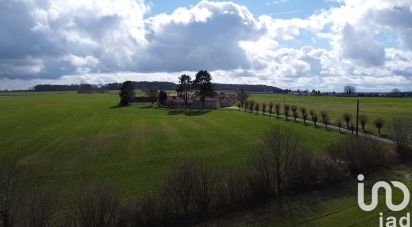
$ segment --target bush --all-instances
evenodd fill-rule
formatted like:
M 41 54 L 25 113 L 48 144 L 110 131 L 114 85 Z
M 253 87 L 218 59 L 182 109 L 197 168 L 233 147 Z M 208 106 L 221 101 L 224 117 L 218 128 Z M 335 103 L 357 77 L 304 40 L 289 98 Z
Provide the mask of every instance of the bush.
M 288 176 L 288 188 L 290 192 L 306 192 L 312 189 L 316 185 L 320 183 L 322 179 L 321 178 L 322 174 L 317 161 L 317 157 L 310 150 L 301 148 L 296 154 L 291 166 L 289 175 Z
M 300 148 L 296 132 L 288 128 L 280 127 L 273 127 L 270 131 L 266 132 L 262 143 L 256 152 L 252 153 L 250 160 L 250 171 L 255 181 L 255 189 L 263 196 L 273 196 L 281 197 L 286 187 L 287 179 L 289 172 L 293 165 L 297 153 Z
M 208 215 L 209 211 L 215 200 L 217 192 L 218 180 L 219 175 L 215 167 L 212 166 L 205 161 L 197 158 L 193 158 L 185 160 L 179 161 L 176 166 L 169 175 L 165 187 L 165 194 L 173 201 L 178 212 L 178 216 L 185 217 L 195 215 Z
M 348 163 L 342 160 L 337 159 L 335 160 L 326 155 L 322 155 L 324 156 L 320 156 L 317 160 L 317 165 L 318 165 L 320 169 L 321 177 L 320 177 L 322 182 L 330 184 L 336 183 L 342 180 L 350 175 L 350 172 L 348 167 Z
M 328 153 L 334 161 L 340 160 L 348 163 L 348 168 L 352 174 L 358 174 L 376 167 L 382 166 L 386 166 L 390 164 L 396 160 L 396 156 L 392 149 L 379 143 L 374 140 L 368 138 L 355 136 L 346 136 L 337 143 L 332 145 L 328 147 Z
M 71 220 L 68 220 L 72 226 L 88 226 L 92 227 L 109 226 L 114 226 L 117 216 L 117 211 L 119 203 L 119 199 L 117 191 L 114 187 L 105 185 L 97 184 L 93 184 L 95 185 L 85 186 L 80 188 L 76 190 L 73 196 L 69 209 L 71 213 Z
M 412 134 L 412 119 L 404 115 L 399 115 L 401 116 L 394 117 L 389 128 L 389 132 L 391 137 L 395 140 L 398 153 L 401 155 L 401 160 L 406 161 L 412 159 L 412 150 L 409 146 L 410 137 Z
M 158 226 L 162 225 L 164 220 L 166 219 L 162 216 L 161 207 L 162 209 L 160 197 L 154 194 L 146 194 L 139 199 L 134 201 L 125 201 L 121 206 L 117 223 L 117 226 L 125 226 L 129 227 L 134 226 Z

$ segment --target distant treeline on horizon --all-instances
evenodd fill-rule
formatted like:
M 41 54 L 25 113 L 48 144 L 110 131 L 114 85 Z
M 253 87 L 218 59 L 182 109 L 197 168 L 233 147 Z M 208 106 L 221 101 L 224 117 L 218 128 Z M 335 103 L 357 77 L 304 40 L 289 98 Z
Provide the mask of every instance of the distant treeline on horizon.
M 82 91 L 105 90 L 120 90 L 122 83 L 109 83 L 104 85 L 82 84 L 60 85 L 42 84 L 34 86 L 33 89 L 35 91 Z M 237 91 L 243 89 L 248 92 L 255 92 L 278 93 L 288 93 L 290 90 L 264 85 L 253 85 L 231 84 L 224 84 L 214 83 L 215 90 L 221 91 Z M 160 90 L 174 90 L 177 88 L 177 84 L 172 82 L 158 82 L 138 81 L 140 82 L 132 81 L 135 89 L 143 90 L 147 90 L 154 87 L 158 88 Z

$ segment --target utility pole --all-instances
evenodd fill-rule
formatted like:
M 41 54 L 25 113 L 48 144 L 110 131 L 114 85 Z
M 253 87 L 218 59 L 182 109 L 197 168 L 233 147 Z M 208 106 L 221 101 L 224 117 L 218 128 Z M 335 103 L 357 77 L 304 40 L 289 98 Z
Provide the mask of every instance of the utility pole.
M 358 130 L 359 116 L 359 99 L 357 99 L 357 103 L 356 116 L 356 135 L 358 135 Z

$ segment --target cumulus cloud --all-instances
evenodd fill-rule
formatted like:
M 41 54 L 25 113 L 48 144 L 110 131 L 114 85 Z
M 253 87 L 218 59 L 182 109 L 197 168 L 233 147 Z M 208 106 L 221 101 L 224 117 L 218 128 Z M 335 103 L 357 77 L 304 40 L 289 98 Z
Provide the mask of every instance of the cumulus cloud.
M 15 87 L 20 83 L 23 88 L 39 82 L 60 82 L 64 83 L 120 81 L 136 75 L 136 80 L 143 79 L 171 80 L 182 72 L 192 73 L 200 69 L 212 70 L 215 81 L 235 83 L 262 83 L 288 88 L 337 90 L 346 84 L 357 84 L 365 90 L 387 90 L 397 86 L 404 89 L 412 88 L 412 10 L 412 2 L 408 0 L 387 0 L 377 1 L 338 0 L 339 4 L 329 9 L 322 9 L 307 18 L 279 19 L 272 15 L 254 15 L 244 6 L 231 2 L 202 1 L 191 7 L 177 8 L 174 12 L 146 17 L 150 7 L 142 0 L 115 0 L 107 1 L 97 0 L 79 1 L 57 0 L 0 0 L 0 88 Z M 396 45 L 388 45 L 386 41 L 375 38 L 382 34 L 394 35 Z M 288 46 L 291 41 L 294 45 Z

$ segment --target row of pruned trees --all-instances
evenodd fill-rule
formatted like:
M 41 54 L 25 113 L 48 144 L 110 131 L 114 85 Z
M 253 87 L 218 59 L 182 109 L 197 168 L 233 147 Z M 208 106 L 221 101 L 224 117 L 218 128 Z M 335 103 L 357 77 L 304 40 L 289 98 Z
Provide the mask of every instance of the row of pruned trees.
M 299 107 L 296 105 L 283 104 L 270 102 L 266 103 L 266 102 L 261 103 L 246 99 L 243 102 L 239 100 L 238 105 L 239 110 L 243 109 L 245 111 L 254 112 L 257 114 L 261 113 L 263 115 L 276 115 L 276 119 L 283 115 L 287 121 L 291 118 L 293 118 L 295 122 L 300 119 L 306 124 L 308 120 L 312 121 L 316 128 L 318 122 L 320 122 L 327 128 L 330 124 L 334 124 L 340 129 L 345 125 L 342 123 L 345 123 L 346 128 L 352 131 L 352 134 L 355 129 L 355 124 L 353 118 L 351 114 L 347 112 L 343 113 L 341 117 L 332 122 L 329 115 L 327 111 L 321 111 L 318 113 L 312 109 L 308 109 L 304 107 Z M 359 117 L 359 122 L 363 131 L 366 132 L 366 128 L 369 122 L 368 116 L 361 114 Z M 381 134 L 381 130 L 384 126 L 384 122 L 382 118 L 377 118 L 373 121 L 373 125 L 378 129 L 379 134 Z

